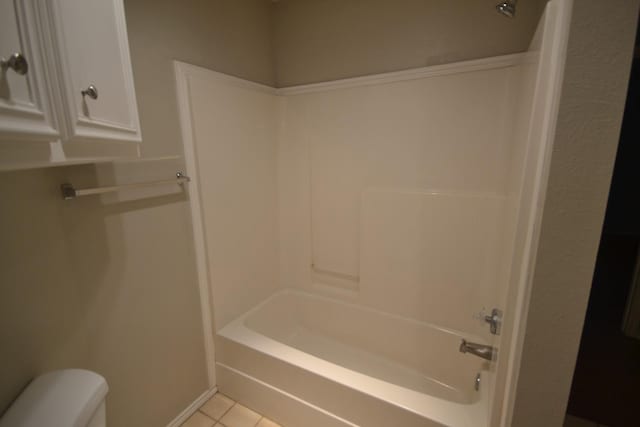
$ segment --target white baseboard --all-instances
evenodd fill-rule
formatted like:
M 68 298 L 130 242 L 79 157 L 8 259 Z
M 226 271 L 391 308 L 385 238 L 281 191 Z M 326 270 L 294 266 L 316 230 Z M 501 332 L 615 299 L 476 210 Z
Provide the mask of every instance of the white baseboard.
M 167 424 L 167 427 L 179 427 L 194 413 L 209 399 L 217 392 L 217 387 L 213 387 L 212 389 L 206 391 L 202 394 L 175 418 Z

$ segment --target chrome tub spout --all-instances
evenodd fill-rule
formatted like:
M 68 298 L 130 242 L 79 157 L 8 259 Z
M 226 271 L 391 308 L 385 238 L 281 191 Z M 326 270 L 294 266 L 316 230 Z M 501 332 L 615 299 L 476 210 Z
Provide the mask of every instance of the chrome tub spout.
M 496 357 L 497 351 L 494 347 L 486 345 L 469 342 L 463 339 L 460 346 L 459 351 L 463 353 L 469 353 L 487 360 L 491 361 Z

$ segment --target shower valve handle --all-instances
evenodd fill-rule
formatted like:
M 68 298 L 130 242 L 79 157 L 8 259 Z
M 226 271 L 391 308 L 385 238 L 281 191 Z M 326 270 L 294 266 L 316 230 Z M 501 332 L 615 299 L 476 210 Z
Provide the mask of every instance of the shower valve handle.
M 486 315 L 484 318 L 485 322 L 490 325 L 490 330 L 491 334 L 495 335 L 499 335 L 500 333 L 502 318 L 502 313 L 498 308 L 494 308 L 490 315 Z

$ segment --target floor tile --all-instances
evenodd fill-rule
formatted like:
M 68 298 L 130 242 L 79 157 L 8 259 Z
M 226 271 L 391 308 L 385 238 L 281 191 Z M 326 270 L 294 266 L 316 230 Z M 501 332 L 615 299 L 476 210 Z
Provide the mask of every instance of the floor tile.
M 233 406 L 235 402 L 226 396 L 219 393 L 217 393 L 200 407 L 200 411 L 204 412 L 207 415 L 216 420 L 220 420 L 227 411 Z
M 214 427 L 215 421 L 207 416 L 200 412 L 196 411 L 186 422 L 182 424 L 182 427 Z
M 567 414 L 565 419 L 564 426 L 565 427 L 597 427 L 597 423 Z
M 261 415 L 239 404 L 236 404 L 224 415 L 220 421 L 225 427 L 255 427 L 261 417 Z
M 266 418 L 262 418 L 258 424 L 257 423 L 256 427 L 281 427 L 280 425 Z

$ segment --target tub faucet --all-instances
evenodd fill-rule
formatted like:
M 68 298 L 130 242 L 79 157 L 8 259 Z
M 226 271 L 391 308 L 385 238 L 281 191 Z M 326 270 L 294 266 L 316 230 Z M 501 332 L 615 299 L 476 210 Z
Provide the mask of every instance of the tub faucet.
M 469 353 L 487 360 L 492 361 L 497 353 L 497 351 L 494 347 L 487 345 L 480 344 L 469 342 L 463 339 L 459 348 L 459 351 L 463 353 Z

